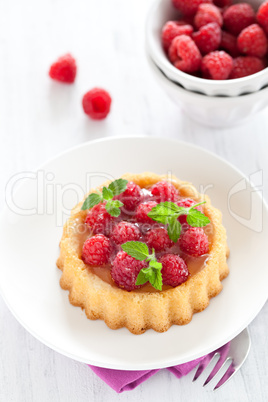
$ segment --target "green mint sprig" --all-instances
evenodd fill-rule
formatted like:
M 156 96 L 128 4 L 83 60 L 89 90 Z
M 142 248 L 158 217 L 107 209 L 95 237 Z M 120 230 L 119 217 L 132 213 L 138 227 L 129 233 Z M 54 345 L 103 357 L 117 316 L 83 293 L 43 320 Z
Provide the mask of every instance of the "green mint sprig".
M 195 208 L 200 205 L 204 204 L 206 201 L 199 203 L 187 208 L 185 207 L 180 207 L 174 203 L 168 201 L 159 204 L 153 208 L 148 214 L 150 218 L 158 222 L 168 225 L 167 229 L 169 237 L 173 242 L 177 242 L 181 232 L 181 224 L 178 220 L 179 215 L 187 215 L 187 222 L 190 226 L 195 227 L 202 227 L 206 226 L 210 222 L 209 218 Z
M 142 261 L 148 261 L 149 263 L 148 267 L 142 268 L 137 277 L 136 286 L 141 285 L 149 281 L 154 288 L 161 291 L 163 283 L 162 280 L 162 273 L 161 275 L 162 264 L 158 262 L 156 258 L 154 248 L 151 255 L 149 252 L 149 250 L 146 244 L 141 242 L 135 241 L 130 241 L 121 245 L 122 249 L 129 255 L 137 260 Z
M 121 201 L 117 200 L 113 200 L 113 197 L 120 194 L 126 190 L 127 185 L 128 181 L 120 178 L 110 183 L 108 188 L 103 186 L 102 193 L 91 193 L 86 199 L 83 204 L 81 209 L 84 210 L 90 209 L 94 206 L 106 200 L 105 208 L 110 215 L 116 217 L 120 216 L 120 207 L 124 205 Z

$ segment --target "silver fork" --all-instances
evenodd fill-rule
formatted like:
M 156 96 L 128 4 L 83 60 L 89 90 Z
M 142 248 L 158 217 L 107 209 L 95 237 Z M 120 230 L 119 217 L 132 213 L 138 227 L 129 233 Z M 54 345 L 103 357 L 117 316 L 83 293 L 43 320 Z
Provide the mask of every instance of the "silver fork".
M 206 367 L 202 369 L 202 362 L 190 373 L 194 372 L 193 379 L 193 383 L 203 386 L 207 390 L 217 390 L 224 384 L 231 379 L 234 375 L 241 367 L 245 361 L 248 355 L 250 349 L 251 343 L 249 332 L 246 328 L 238 335 L 232 340 L 230 344 L 230 348 L 228 352 L 228 356 L 222 364 L 217 367 L 216 366 L 220 358 L 220 353 L 218 352 L 215 353 Z M 216 372 L 213 373 L 214 367 Z

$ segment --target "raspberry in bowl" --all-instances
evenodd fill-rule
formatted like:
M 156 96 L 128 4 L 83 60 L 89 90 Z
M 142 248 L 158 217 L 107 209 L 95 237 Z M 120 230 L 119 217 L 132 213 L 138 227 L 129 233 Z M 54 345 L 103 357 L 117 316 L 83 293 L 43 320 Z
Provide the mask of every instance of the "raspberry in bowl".
M 263 2 L 258 0 L 240 1 L 198 0 L 194 2 L 183 0 L 157 0 L 148 14 L 146 29 L 146 44 L 148 56 L 169 80 L 178 84 L 186 90 L 210 96 L 222 96 L 233 97 L 256 92 L 262 90 L 268 83 L 267 53 L 268 17 L 268 1 Z M 200 53 L 198 62 L 197 51 Z
M 202 197 L 190 183 L 181 181 L 174 177 L 161 176 L 148 172 L 141 174 L 127 174 L 112 182 L 105 183 L 91 192 L 73 210 L 71 216 L 65 225 L 60 245 L 60 254 L 57 264 L 62 271 L 60 284 L 63 289 L 69 290 L 69 299 L 71 303 L 84 309 L 88 319 L 102 319 L 112 329 L 125 327 L 135 334 L 140 334 L 151 328 L 159 332 L 167 331 L 171 325 L 181 325 L 189 323 L 194 313 L 204 310 L 208 306 L 210 298 L 216 296 L 222 289 L 221 281 L 228 275 L 227 259 L 228 253 L 225 230 L 221 222 L 221 212 L 212 206 L 208 197 Z M 100 227 L 96 212 L 99 208 L 103 216 Z M 113 223 L 109 231 L 104 223 Z

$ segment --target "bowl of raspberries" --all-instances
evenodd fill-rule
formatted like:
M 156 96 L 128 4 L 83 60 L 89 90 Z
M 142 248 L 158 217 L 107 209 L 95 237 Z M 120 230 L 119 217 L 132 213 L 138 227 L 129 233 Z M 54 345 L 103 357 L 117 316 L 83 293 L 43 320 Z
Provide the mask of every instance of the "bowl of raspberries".
M 245 1 L 223 0 L 159 0 L 154 3 L 147 20 L 146 35 L 146 43 L 148 55 L 152 61 L 167 78 L 174 83 L 180 85 L 182 89 L 213 97 L 235 97 L 251 94 L 265 88 L 268 84 L 268 1 L 250 0 Z

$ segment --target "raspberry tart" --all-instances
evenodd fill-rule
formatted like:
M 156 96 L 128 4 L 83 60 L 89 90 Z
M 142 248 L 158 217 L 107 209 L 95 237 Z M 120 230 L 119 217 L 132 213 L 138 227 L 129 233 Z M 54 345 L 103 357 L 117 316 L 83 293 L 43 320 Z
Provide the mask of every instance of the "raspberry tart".
M 200 194 L 191 183 L 181 181 L 174 177 L 161 176 L 147 172 L 142 174 L 127 174 L 112 182 L 104 183 L 101 187 L 90 192 L 88 196 L 73 209 L 70 217 L 64 227 L 57 264 L 62 271 L 60 282 L 62 288 L 68 290 L 70 303 L 83 309 L 90 320 L 101 319 L 112 329 L 125 327 L 134 334 L 140 334 L 151 328 L 159 332 L 167 331 L 172 325 L 182 325 L 190 322 L 194 313 L 202 311 L 208 306 L 210 298 L 216 296 L 222 289 L 221 281 L 229 274 L 227 263 L 228 249 L 220 211 L 212 206 L 209 198 Z

